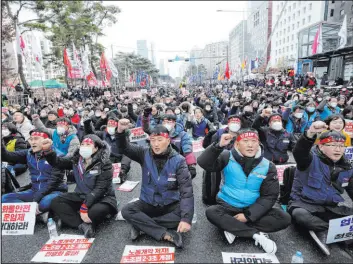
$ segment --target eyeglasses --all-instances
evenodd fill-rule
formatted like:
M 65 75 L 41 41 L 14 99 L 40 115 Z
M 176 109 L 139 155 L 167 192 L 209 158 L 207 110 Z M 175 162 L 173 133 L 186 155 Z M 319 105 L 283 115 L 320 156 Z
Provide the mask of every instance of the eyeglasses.
M 332 148 L 334 148 L 332 149 L 339 148 L 341 150 L 346 148 L 346 146 L 342 145 L 327 144 L 324 145 Z

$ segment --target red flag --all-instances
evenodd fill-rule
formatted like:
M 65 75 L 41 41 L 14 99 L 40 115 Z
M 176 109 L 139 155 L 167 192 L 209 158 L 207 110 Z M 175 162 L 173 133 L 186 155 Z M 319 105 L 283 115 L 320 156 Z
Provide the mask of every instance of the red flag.
M 88 74 L 86 78 L 88 82 L 88 85 L 91 86 L 97 86 L 98 84 L 97 80 L 93 72 L 91 70 L 89 74 Z
M 321 28 L 321 24 L 318 28 L 318 29 L 315 36 L 314 41 L 312 45 L 312 55 L 319 53 L 322 53 L 322 39 Z
M 68 56 L 66 48 L 64 50 L 64 65 L 66 65 L 68 72 L 68 77 L 71 78 L 72 78 L 72 66 L 69 56 Z
M 100 67 L 102 72 L 103 78 L 104 79 L 105 77 L 108 82 L 109 82 L 112 76 L 112 72 L 109 66 L 109 64 L 106 58 L 105 59 L 104 51 L 101 56 L 100 63 Z
M 228 79 L 230 79 L 229 66 L 228 61 L 226 64 L 225 75 L 225 77 Z

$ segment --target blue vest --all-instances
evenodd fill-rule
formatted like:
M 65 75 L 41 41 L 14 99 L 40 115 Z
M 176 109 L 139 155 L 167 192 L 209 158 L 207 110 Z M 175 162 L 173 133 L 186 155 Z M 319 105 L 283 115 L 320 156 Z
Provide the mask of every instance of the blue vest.
M 340 113 L 340 109 L 337 105 L 333 111 L 326 105 L 325 105 L 323 110 L 320 114 L 320 116 L 321 120 L 325 120 L 328 117 L 333 114 L 338 114 Z
M 205 131 L 207 127 L 207 119 L 204 118 L 201 122 L 202 123 L 197 123 L 193 124 L 192 134 L 194 138 L 203 137 L 207 134 L 206 133 Z
M 142 182 L 140 198 L 143 201 L 151 205 L 156 206 L 158 205 L 162 206 L 170 204 L 176 202 L 180 200 L 180 195 L 179 188 L 176 176 L 177 170 L 179 166 L 180 161 L 184 158 L 178 154 L 168 159 L 161 172 L 158 175 L 158 170 L 156 165 L 151 155 L 150 151 L 146 151 L 144 159 L 144 163 L 142 167 Z
M 265 177 L 266 179 L 269 168 L 270 163 L 267 159 L 263 158 L 261 162 L 252 170 L 248 176 L 246 176 L 241 166 L 234 158 L 230 151 L 230 156 L 229 161 L 227 165 L 223 170 L 223 177 L 222 185 L 218 194 L 218 198 L 222 199 L 223 201 L 232 206 L 238 208 L 242 208 L 247 207 L 255 203 L 260 196 L 260 188 Z
M 339 203 L 344 201 L 340 194 L 331 184 L 330 167 L 324 163 L 319 158 L 316 153 L 312 152 L 313 159 L 310 166 L 304 171 L 296 170 L 292 188 L 291 197 L 293 200 L 297 200 L 301 199 L 303 201 L 311 204 L 322 205 L 331 205 Z M 340 172 L 337 181 L 340 186 L 343 187 L 348 183 L 353 174 L 353 169 L 348 170 Z
M 57 132 L 57 130 L 54 130 L 53 135 L 53 144 L 55 151 L 56 152 L 58 156 L 63 156 L 67 155 L 71 140 L 77 136 L 74 134 L 68 135 L 66 138 L 64 143 L 61 142 L 60 137 Z
M 305 110 L 303 116 L 303 117 L 306 121 L 305 127 L 304 129 L 305 131 L 309 129 L 311 125 L 319 115 L 318 111 L 316 111 L 310 115 L 310 119 L 308 114 Z

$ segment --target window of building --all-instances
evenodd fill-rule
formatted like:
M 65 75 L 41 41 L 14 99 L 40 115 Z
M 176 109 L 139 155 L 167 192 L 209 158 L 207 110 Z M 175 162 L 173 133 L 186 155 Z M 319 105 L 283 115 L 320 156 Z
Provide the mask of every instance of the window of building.
M 341 16 L 344 15 L 344 10 L 341 10 L 340 13 Z
M 281 54 L 281 49 L 279 49 L 279 54 Z
M 330 12 L 330 17 L 333 17 L 334 15 L 334 9 L 331 9 Z
M 300 17 L 300 11 L 298 11 L 297 14 L 298 17 Z
M 301 1 L 298 1 L 298 6 L 302 5 L 301 4 Z
M 276 37 L 278 37 L 278 31 L 276 34 Z
M 309 10 L 312 10 L 312 3 L 310 3 L 309 6 Z
M 281 45 L 281 40 L 279 40 L 279 44 Z
M 289 50 L 289 46 L 286 47 L 288 53 Z
M 303 8 L 304 14 L 306 13 L 306 7 Z
M 294 34 L 292 34 L 292 40 L 294 40 Z
M 275 55 L 277 55 L 277 49 L 275 52 Z
M 291 12 L 291 6 L 289 6 L 289 12 Z
M 302 21 L 302 25 L 306 24 L 305 23 L 305 17 Z
M 311 21 L 311 16 L 309 14 L 308 19 L 309 24 Z
M 292 19 L 295 20 L 295 14 L 293 14 Z
M 335 1 L 331 1 L 331 3 L 335 3 Z
M 288 16 L 288 22 L 292 21 L 291 20 L 290 16 L 289 18 Z
M 343 6 L 344 5 L 346 1 L 341 1 L 341 6 Z
M 287 36 L 287 42 L 289 42 L 289 36 Z
M 299 24 L 300 24 L 298 20 L 297 24 L 297 28 L 299 28 Z
M 293 50 L 293 43 L 291 46 L 291 50 Z
M 350 23 L 353 23 L 353 17 L 351 18 L 350 19 Z
M 293 3 L 293 9 L 297 8 L 296 7 L 296 3 Z
M 294 30 L 295 26 L 295 24 L 292 24 L 292 30 Z

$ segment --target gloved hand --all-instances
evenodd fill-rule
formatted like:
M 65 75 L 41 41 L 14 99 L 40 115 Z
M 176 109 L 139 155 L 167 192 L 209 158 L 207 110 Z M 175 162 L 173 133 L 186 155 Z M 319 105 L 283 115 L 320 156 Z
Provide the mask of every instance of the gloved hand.
M 188 168 L 192 179 L 194 179 L 195 178 L 197 174 L 195 165 L 188 165 Z
M 143 112 L 144 116 L 145 117 L 149 117 L 150 113 L 151 115 L 152 109 L 151 107 L 146 107 L 144 110 L 144 114 Z

